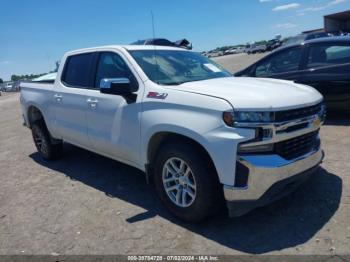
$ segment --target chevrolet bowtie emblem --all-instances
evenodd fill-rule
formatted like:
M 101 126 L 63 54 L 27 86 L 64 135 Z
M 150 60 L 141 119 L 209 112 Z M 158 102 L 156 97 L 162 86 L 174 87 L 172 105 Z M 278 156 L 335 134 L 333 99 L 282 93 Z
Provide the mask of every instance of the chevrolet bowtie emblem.
M 320 126 L 321 125 L 321 121 L 319 117 L 316 117 L 312 122 L 312 126 L 315 127 L 315 128 Z

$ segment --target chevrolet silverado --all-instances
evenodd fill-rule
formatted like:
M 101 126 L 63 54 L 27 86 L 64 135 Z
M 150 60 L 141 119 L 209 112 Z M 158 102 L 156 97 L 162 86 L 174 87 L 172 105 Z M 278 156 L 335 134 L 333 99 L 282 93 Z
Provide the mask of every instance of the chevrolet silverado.
M 63 152 L 63 142 L 67 142 L 143 170 L 148 181 L 152 181 L 161 201 L 175 216 L 188 221 L 199 221 L 216 214 L 225 202 L 230 216 L 240 216 L 255 208 L 276 200 L 291 192 L 314 172 L 324 156 L 320 146 L 319 130 L 324 118 L 323 96 L 313 88 L 288 81 L 271 79 L 237 78 L 209 59 L 195 52 L 173 47 L 128 45 L 130 46 L 108 46 L 79 50 L 66 53 L 61 62 L 56 79 L 53 83 L 22 83 L 20 99 L 25 126 L 30 128 L 38 152 L 44 159 L 51 160 L 59 158 Z

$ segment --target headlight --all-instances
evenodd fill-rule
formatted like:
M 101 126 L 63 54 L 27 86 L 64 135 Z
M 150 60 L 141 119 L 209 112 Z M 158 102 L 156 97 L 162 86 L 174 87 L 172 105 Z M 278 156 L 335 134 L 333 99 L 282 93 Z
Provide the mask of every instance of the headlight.
M 234 123 L 269 123 L 274 121 L 274 113 L 272 112 L 260 112 L 240 111 L 235 111 L 233 112 L 224 112 L 223 117 L 225 123 L 230 126 L 234 126 Z

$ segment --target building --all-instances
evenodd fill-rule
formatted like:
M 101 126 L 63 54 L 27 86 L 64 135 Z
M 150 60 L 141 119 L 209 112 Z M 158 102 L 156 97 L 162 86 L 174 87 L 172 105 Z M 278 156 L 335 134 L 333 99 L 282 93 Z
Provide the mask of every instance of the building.
M 302 32 L 302 33 L 306 34 L 311 33 L 318 33 L 323 32 L 336 34 L 341 32 L 345 32 L 350 33 L 350 10 L 338 13 L 336 13 L 324 16 L 324 27 L 322 28 L 310 30 Z
M 324 16 L 324 28 L 327 33 L 347 32 L 350 33 L 350 10 L 347 11 Z
M 325 32 L 325 29 L 323 28 L 318 28 L 320 29 L 315 29 L 301 32 L 304 34 L 315 33 L 321 33 Z

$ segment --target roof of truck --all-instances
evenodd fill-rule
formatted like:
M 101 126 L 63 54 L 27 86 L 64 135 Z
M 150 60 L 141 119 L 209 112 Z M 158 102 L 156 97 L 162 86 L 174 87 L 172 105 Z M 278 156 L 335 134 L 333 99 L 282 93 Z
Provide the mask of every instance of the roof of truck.
M 123 49 L 132 51 L 133 50 L 162 50 L 187 51 L 191 51 L 182 48 L 166 46 L 145 45 L 144 45 L 110 45 L 106 46 L 103 46 L 87 48 L 75 50 L 70 51 L 66 53 L 66 55 L 70 55 L 80 53 L 97 51 L 105 49 Z

